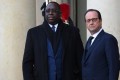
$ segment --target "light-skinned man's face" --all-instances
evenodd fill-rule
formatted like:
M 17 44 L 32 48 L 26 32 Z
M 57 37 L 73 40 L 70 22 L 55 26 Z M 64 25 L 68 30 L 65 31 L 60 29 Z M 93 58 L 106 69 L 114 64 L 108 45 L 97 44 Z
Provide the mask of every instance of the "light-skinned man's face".
M 86 26 L 88 30 L 89 30 L 91 34 L 93 34 L 99 31 L 102 25 L 102 21 L 98 18 L 98 16 L 97 12 L 93 11 L 88 12 L 85 16 Z
M 45 11 L 45 17 L 48 23 L 51 24 L 56 24 L 60 18 L 61 15 L 59 7 L 54 3 L 49 3 L 46 8 Z

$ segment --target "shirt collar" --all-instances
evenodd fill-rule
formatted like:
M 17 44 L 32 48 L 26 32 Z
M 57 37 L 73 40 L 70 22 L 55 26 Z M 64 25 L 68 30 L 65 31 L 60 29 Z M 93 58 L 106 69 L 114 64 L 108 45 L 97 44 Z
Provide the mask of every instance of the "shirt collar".
M 102 31 L 102 27 L 98 32 L 90 36 L 94 36 L 92 37 L 96 38 L 98 34 Z
M 56 24 L 54 25 L 55 27 L 55 32 L 57 30 L 58 24 Z M 48 25 L 52 28 L 53 24 L 52 26 L 51 24 Z
M 90 35 L 94 37 L 92 40 L 91 45 L 93 43 L 95 39 L 98 35 L 103 29 L 101 28 L 98 32 L 92 35 Z

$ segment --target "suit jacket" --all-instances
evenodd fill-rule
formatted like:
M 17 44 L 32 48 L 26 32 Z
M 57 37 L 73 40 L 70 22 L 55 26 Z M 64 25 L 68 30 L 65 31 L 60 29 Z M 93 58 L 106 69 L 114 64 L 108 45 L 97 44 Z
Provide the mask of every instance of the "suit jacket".
M 102 30 L 98 35 L 91 46 L 89 50 L 84 52 L 83 58 L 82 61 L 82 74 L 83 80 L 118 80 L 119 70 L 119 57 L 118 44 L 116 38 L 110 34 L 107 33 Z M 85 56 L 85 54 L 90 54 L 87 56 Z
M 35 27 L 29 30 L 27 36 L 25 48 L 23 60 L 23 74 L 24 80 L 48 80 L 48 68 L 49 70 L 48 63 L 48 59 L 47 55 L 48 51 L 47 46 L 47 38 L 50 39 L 51 43 L 53 41 L 52 38 L 52 32 L 49 30 L 51 30 L 47 22 L 45 21 L 42 25 Z M 62 64 L 62 80 L 81 80 L 81 66 L 80 61 L 82 60 L 83 46 L 78 30 L 74 27 L 71 27 L 65 24 L 61 21 L 58 23 L 58 27 L 57 32 L 58 37 L 56 41 L 58 41 L 55 43 L 59 43 L 59 38 L 62 38 L 63 51 Z

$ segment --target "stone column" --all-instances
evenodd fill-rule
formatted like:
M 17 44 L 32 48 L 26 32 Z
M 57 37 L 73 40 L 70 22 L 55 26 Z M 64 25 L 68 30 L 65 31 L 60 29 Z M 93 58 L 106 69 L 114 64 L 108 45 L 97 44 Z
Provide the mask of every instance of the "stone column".
M 22 63 L 24 48 L 26 36 L 27 30 L 32 27 L 35 26 L 36 22 L 36 1 L 34 0 L 0 0 L 0 80 L 23 80 L 22 73 Z
M 102 26 L 105 31 L 110 33 L 114 35 L 117 39 L 119 44 L 119 52 L 120 50 L 120 35 L 119 37 L 120 31 L 120 18 L 119 14 L 120 12 L 120 8 L 119 10 L 120 4 L 119 5 L 120 1 L 120 0 L 87 0 L 87 9 L 92 8 L 97 9 L 101 12 L 103 21 L 103 26 Z M 120 80 L 120 78 L 118 79 Z M 89 33 L 88 34 L 89 36 Z

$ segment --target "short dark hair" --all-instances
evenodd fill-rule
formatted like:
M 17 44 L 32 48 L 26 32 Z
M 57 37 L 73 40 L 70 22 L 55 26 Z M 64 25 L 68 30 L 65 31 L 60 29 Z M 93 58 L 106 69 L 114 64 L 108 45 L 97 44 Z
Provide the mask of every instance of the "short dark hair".
M 89 9 L 85 12 L 84 17 L 84 18 L 86 21 L 85 17 L 88 12 L 93 11 L 97 12 L 98 16 L 98 18 L 102 21 L 101 13 L 97 10 L 95 9 Z
M 58 6 L 59 12 L 60 14 L 61 12 L 60 5 L 56 2 L 54 1 L 52 1 L 47 4 L 48 5 L 50 3 L 56 4 L 57 8 Z M 47 6 L 46 5 L 46 7 L 47 7 Z

